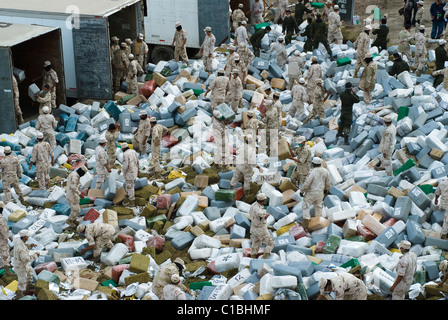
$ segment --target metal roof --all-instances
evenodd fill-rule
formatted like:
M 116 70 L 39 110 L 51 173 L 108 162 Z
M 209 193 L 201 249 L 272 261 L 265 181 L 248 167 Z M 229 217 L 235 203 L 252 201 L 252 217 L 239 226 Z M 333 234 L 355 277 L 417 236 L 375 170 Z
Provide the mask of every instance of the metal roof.
M 34 25 L 14 24 L 0 22 L 0 47 L 10 47 L 28 40 L 34 38 L 52 31 L 59 28 L 51 27 Z
M 141 0 L 75 0 L 77 1 L 69 0 L 21 0 L 17 1 L 5 0 L 0 0 L 0 11 L 27 11 L 47 13 L 72 15 L 73 14 L 72 10 L 75 9 L 81 15 L 107 16 L 112 14 L 121 8 L 133 5 Z

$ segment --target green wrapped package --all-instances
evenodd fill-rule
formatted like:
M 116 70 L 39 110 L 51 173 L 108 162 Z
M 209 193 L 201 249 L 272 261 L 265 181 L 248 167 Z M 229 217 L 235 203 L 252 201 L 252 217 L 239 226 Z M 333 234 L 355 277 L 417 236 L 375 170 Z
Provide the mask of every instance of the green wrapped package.
M 413 159 L 410 159 L 399 168 L 395 171 L 392 173 L 396 176 L 412 167 L 416 165 Z
M 320 9 L 324 8 L 324 3 L 316 2 L 312 2 L 310 3 L 311 7 Z
M 156 221 L 160 221 L 165 222 L 167 221 L 167 217 L 163 214 L 161 215 L 159 215 L 152 217 L 146 219 L 147 225 L 147 227 L 151 229 Z
M 426 194 L 434 193 L 434 187 L 432 185 L 426 184 L 424 185 L 419 185 L 418 187 Z
M 236 190 L 218 189 L 215 193 L 215 200 L 220 201 L 234 201 L 236 197 Z
M 341 239 L 342 238 L 336 235 L 330 235 L 327 240 L 323 248 L 323 253 L 328 254 L 334 254 L 336 251 L 340 243 Z
M 398 115 L 397 120 L 398 121 L 406 117 L 407 115 L 408 117 L 409 111 L 409 107 L 404 106 L 400 106 L 398 111 Z
M 342 66 L 346 65 L 351 64 L 351 59 L 349 57 L 345 57 L 340 59 L 339 60 L 338 58 L 337 63 L 339 67 Z
M 265 23 L 256 24 L 254 27 L 255 31 L 256 31 L 263 28 L 267 26 L 269 26 L 269 22 L 265 22 Z
M 203 289 L 204 286 L 213 286 L 212 282 L 208 281 L 202 281 L 198 282 L 193 282 L 189 285 L 191 290 L 199 290 Z

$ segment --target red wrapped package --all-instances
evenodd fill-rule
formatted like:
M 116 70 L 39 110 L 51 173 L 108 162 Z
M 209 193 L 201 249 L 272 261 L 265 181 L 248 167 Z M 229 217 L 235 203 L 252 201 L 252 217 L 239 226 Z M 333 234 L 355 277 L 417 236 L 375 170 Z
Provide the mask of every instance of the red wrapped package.
M 315 251 L 317 253 L 323 253 L 323 249 L 326 243 L 325 241 L 320 241 L 316 244 Z
M 154 236 L 156 237 L 151 237 L 151 238 L 147 240 L 147 247 L 155 247 L 157 251 L 158 250 L 162 250 L 165 240 L 163 237 L 159 236 Z
M 162 194 L 157 197 L 157 202 L 156 207 L 162 209 L 169 208 L 172 202 L 171 195 L 172 194 Z
M 178 139 L 175 137 L 171 135 L 167 135 L 162 138 L 162 147 L 166 148 L 170 148 L 176 144 L 178 143 Z
M 366 241 L 370 241 L 377 237 L 376 236 L 376 235 L 366 227 L 362 225 L 358 225 L 357 228 L 357 235 L 362 236 Z
M 46 270 L 50 272 L 54 272 L 58 267 L 56 263 L 57 262 L 52 261 L 52 262 L 43 263 L 38 265 L 35 268 L 34 266 L 34 271 L 37 273 L 35 274 L 39 274 L 41 271 Z
M 112 279 L 118 284 L 120 278 L 123 271 L 129 269 L 130 264 L 123 264 L 121 265 L 116 265 L 112 267 Z
M 391 218 L 387 220 L 382 224 L 386 227 L 389 227 L 394 225 L 395 224 L 397 220 L 395 218 Z
M 149 80 L 151 81 L 146 81 L 139 91 L 139 94 L 141 94 L 147 98 L 148 98 L 153 94 L 157 87 L 157 84 L 155 80 Z
M 86 213 L 86 214 L 83 219 L 84 221 L 88 220 L 92 222 L 93 223 L 100 215 L 100 213 L 96 210 L 93 208 Z
M 306 236 L 306 232 L 304 228 L 300 225 L 297 224 L 293 226 L 289 229 L 289 234 L 293 236 L 295 240 L 296 240 L 305 236 Z
M 126 234 L 118 234 L 118 236 L 117 237 L 121 239 L 123 244 L 125 244 L 128 248 L 129 252 L 133 252 L 134 250 L 134 237 L 131 236 Z

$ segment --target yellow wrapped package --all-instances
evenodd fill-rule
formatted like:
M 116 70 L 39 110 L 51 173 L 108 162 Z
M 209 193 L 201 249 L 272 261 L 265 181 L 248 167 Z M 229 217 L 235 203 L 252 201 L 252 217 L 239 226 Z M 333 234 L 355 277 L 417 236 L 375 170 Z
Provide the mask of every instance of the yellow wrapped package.
M 182 178 L 186 176 L 187 175 L 180 171 L 172 170 L 174 171 L 171 171 L 168 177 L 168 179 L 173 179 Z

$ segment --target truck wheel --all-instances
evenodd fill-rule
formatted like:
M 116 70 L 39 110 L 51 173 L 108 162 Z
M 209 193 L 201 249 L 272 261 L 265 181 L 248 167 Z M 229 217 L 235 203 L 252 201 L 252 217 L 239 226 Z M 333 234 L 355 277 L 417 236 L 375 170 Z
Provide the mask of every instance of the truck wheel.
M 174 57 L 174 49 L 169 46 L 156 46 L 152 49 L 151 54 L 151 59 L 153 64 L 156 64 L 161 61 L 169 61 L 173 59 Z

